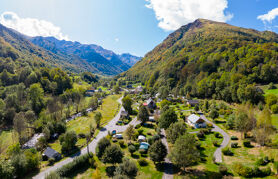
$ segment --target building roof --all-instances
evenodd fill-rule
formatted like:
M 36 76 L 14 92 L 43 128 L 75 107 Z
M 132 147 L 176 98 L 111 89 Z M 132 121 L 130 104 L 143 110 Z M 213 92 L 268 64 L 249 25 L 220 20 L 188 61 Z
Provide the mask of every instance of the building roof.
M 36 144 L 37 143 L 39 138 L 44 136 L 44 134 L 43 133 L 37 134 L 36 134 L 27 142 L 21 147 L 25 149 L 31 148 L 35 148 Z
M 48 146 L 44 152 L 44 156 L 45 155 L 49 158 L 54 158 L 58 155 L 60 155 L 58 152 L 53 149 L 49 147 Z
M 141 142 L 140 145 L 139 149 L 143 149 L 147 150 L 149 148 L 149 144 L 145 142 Z
M 197 100 L 188 100 L 186 101 L 190 104 L 198 104 L 200 102 Z
M 193 114 L 189 116 L 188 119 L 191 123 L 196 123 L 200 118 L 200 117 L 194 114 Z
M 145 136 L 141 135 L 139 135 L 138 138 L 138 140 L 145 140 L 147 138 Z

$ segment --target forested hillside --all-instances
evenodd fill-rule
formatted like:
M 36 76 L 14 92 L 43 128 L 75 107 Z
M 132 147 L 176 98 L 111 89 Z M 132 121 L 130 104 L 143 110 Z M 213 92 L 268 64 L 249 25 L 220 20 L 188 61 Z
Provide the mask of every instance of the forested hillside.
M 201 19 L 199 19 L 194 22 L 184 26 L 175 32 L 169 35 L 163 42 L 150 52 L 132 68 L 122 75 L 123 79 L 130 81 L 139 80 L 144 82 L 149 89 L 158 89 L 163 86 L 177 94 L 188 94 L 193 97 L 223 99 L 229 102 L 243 102 L 249 100 L 254 103 L 258 102 L 262 96 L 262 91 L 256 87 L 256 84 L 267 84 L 271 82 L 278 82 L 278 35 L 272 32 L 267 31 L 261 32 L 254 30 L 237 27 L 222 23 Z

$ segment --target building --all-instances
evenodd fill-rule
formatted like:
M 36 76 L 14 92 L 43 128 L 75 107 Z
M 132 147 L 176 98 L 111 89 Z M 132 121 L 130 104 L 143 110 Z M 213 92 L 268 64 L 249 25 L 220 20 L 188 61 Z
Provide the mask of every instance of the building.
M 95 92 L 95 90 L 91 88 L 92 89 L 86 90 L 86 91 L 85 95 L 88 96 L 93 96 Z
M 149 121 L 152 122 L 156 122 L 155 117 L 153 116 L 149 116 Z
M 139 135 L 138 138 L 138 142 L 142 142 L 146 141 L 146 137 L 142 135 Z
M 25 149 L 36 148 L 36 145 L 40 137 L 42 137 L 45 135 L 42 133 L 38 134 L 36 134 L 27 142 L 22 146 L 22 149 Z
M 187 105 L 194 106 L 198 105 L 199 103 L 199 101 L 197 100 L 187 100 Z
M 205 128 L 206 126 L 206 122 L 200 117 L 197 115 L 193 114 L 191 115 L 187 118 L 188 124 L 196 128 Z
M 127 111 L 123 110 L 122 112 L 121 110 L 120 118 L 123 119 L 128 119 L 129 117 L 129 115 Z
M 146 152 L 147 152 L 150 145 L 146 142 L 141 142 L 139 148 L 139 150 Z
M 45 160 L 48 159 L 53 158 L 57 161 L 61 159 L 62 158 L 60 153 L 59 153 L 53 149 L 49 147 L 48 146 L 42 155 Z
M 150 109 L 156 109 L 157 106 L 156 105 L 155 101 L 151 98 L 149 98 L 146 103 L 143 104 Z
M 116 134 L 112 136 L 114 137 L 113 138 L 119 139 L 123 139 L 123 138 L 122 134 Z

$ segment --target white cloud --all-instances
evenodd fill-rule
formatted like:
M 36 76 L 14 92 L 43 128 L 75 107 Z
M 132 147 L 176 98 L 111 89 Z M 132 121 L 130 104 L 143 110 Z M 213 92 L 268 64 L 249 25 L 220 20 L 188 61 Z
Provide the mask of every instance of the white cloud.
M 115 42 L 119 42 L 119 38 L 115 38 L 115 40 L 114 38 Z
M 50 22 L 33 18 L 23 18 L 19 17 L 16 13 L 12 12 L 5 12 L 1 14 L 0 19 L 0 23 L 7 27 L 11 28 L 21 33 L 31 37 L 36 36 L 41 36 L 45 37 L 52 36 L 60 40 L 64 39 L 65 40 L 69 40 L 68 36 L 63 34 L 61 31 L 61 28 L 56 26 Z
M 276 8 L 271 10 L 266 14 L 264 14 L 257 17 L 257 19 L 261 20 L 265 23 L 267 22 L 271 23 L 278 15 L 278 8 Z
M 228 0 L 144 0 L 148 2 L 147 7 L 154 10 L 156 17 L 159 21 L 159 27 L 165 30 L 176 30 L 181 26 L 194 21 L 195 19 L 201 18 L 218 21 L 223 22 L 230 20 L 233 16 L 232 14 L 224 12 L 228 5 Z

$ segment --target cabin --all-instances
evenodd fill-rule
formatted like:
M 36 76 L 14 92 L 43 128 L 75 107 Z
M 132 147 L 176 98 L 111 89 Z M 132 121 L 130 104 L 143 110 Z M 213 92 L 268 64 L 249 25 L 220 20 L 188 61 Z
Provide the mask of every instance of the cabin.
M 189 124 L 190 125 L 196 128 L 206 128 L 206 122 L 200 117 L 197 115 L 194 114 L 190 115 L 187 119 L 187 120 Z
M 156 105 L 155 101 L 151 98 L 149 98 L 146 103 L 143 104 L 150 109 L 156 109 L 157 106 Z
M 193 107 L 199 104 L 199 101 L 197 100 L 187 100 L 187 105 L 189 105 Z
M 141 142 L 139 148 L 140 151 L 147 152 L 150 145 L 146 142 Z
M 40 137 L 42 137 L 45 135 L 42 133 L 38 134 L 36 134 L 27 142 L 22 146 L 22 149 L 25 149 L 36 148 L 36 145 Z
M 52 158 L 53 158 L 57 161 L 61 159 L 62 158 L 60 153 L 49 147 L 48 146 L 42 155 L 44 160 L 46 160 Z
M 139 135 L 138 138 L 138 142 L 142 142 L 146 141 L 146 137 L 142 135 Z
M 121 110 L 120 118 L 123 119 L 128 119 L 129 117 L 129 115 L 127 111 L 123 110 L 122 112 Z

